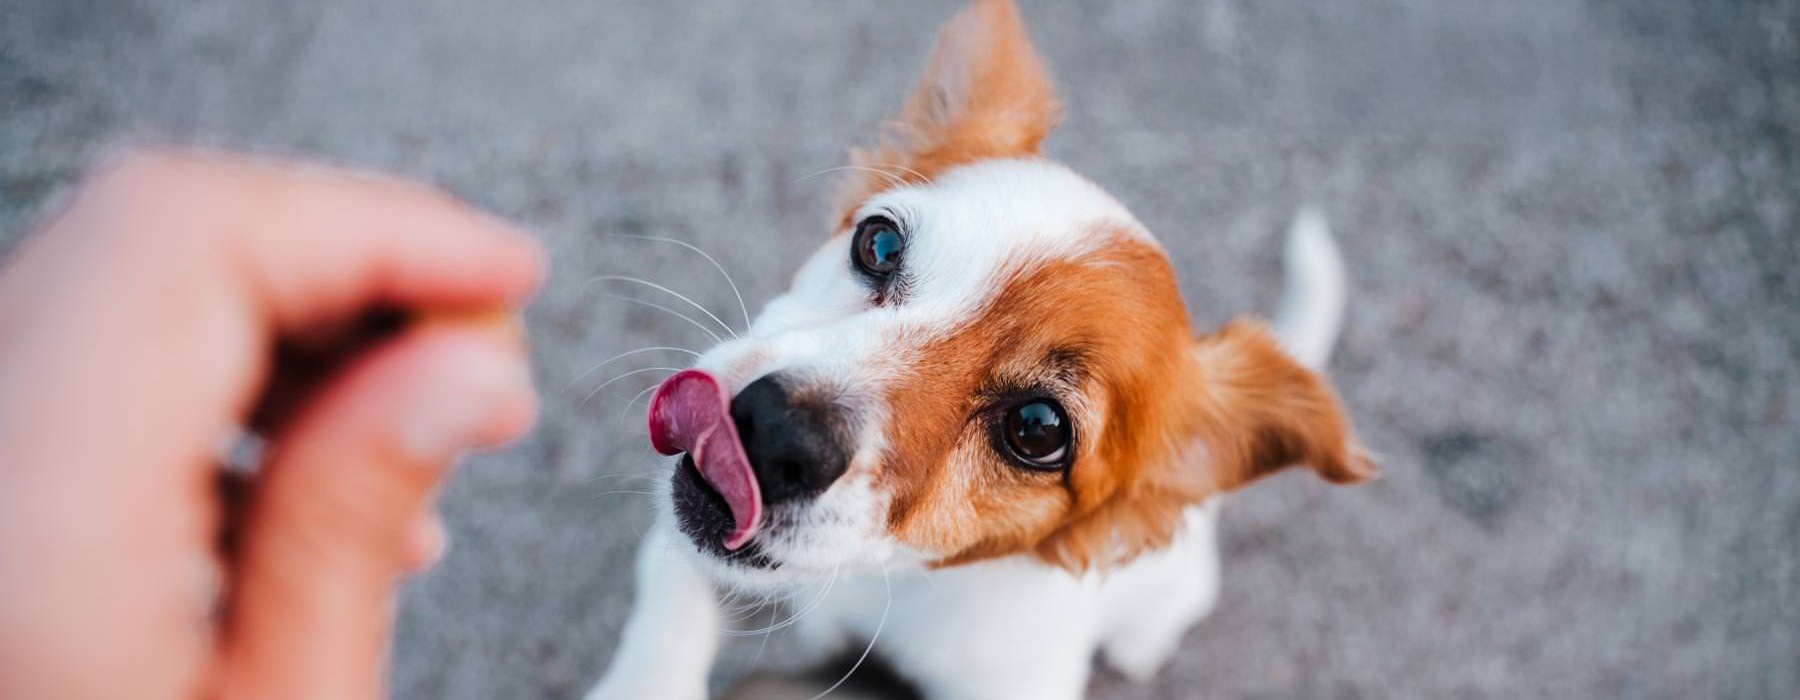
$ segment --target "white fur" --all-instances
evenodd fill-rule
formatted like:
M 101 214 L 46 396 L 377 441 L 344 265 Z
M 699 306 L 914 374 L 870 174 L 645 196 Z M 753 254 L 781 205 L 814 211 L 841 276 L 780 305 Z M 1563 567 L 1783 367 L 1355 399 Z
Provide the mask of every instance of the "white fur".
M 917 568 L 840 582 L 830 597 L 797 627 L 799 633 L 829 652 L 833 641 L 860 643 L 869 638 L 883 607 L 885 589 L 892 589 L 893 607 L 880 638 L 881 651 L 898 672 L 916 682 L 927 698 L 1079 698 L 1086 687 L 1091 659 L 1097 650 L 1117 669 L 1138 681 L 1151 677 L 1174 651 L 1187 628 L 1212 607 L 1219 586 L 1214 530 L 1216 507 L 1191 509 L 1187 531 L 1171 546 L 1107 573 L 1079 577 L 1021 556 L 926 572 Z
M 886 532 L 887 498 L 874 487 L 875 458 L 886 445 L 880 400 L 885 384 L 905 376 L 907 352 L 919 342 L 970 321 L 1009 274 L 1035 262 L 1075 257 L 1099 243 L 1102 228 L 1151 238 L 1120 204 L 1083 178 L 1045 160 L 989 161 L 950 171 L 930 184 L 897 188 L 871 198 L 855 218 L 883 212 L 909 229 L 905 267 L 912 276 L 911 297 L 878 308 L 848 268 L 848 235 L 831 240 L 801 268 L 789 293 L 771 302 L 743 338 L 724 343 L 705 354 L 697 364 L 719 375 L 733 393 L 760 376 L 780 370 L 835 387 L 858 422 L 856 454 L 846 475 L 810 504 L 789 505 L 790 525 L 759 536 L 759 546 L 782 566 L 771 572 L 727 565 L 701 553 L 677 531 L 666 498 L 639 560 L 638 598 L 614 661 L 589 700 L 700 697 L 722 625 L 717 592 L 750 589 L 764 594 L 791 595 L 810 608 L 791 630 L 818 658 L 875 642 L 875 651 L 933 700 L 1027 698 L 1038 700 L 1082 697 L 1095 652 L 1131 679 L 1147 679 L 1165 663 L 1188 627 L 1212 607 L 1219 589 L 1214 504 L 1190 509 L 1186 529 L 1173 545 L 1106 572 L 1077 576 L 1022 556 L 929 571 L 924 564 L 951 553 L 912 551 Z M 1290 259 L 1308 279 L 1291 298 L 1302 307 L 1342 305 L 1342 274 L 1322 223 L 1297 229 Z M 1335 311 L 1326 325 L 1304 307 L 1291 316 L 1298 330 L 1284 337 L 1292 350 L 1322 363 L 1336 329 Z M 828 578 L 836 581 L 824 597 L 810 598 Z
M 1326 364 L 1339 333 L 1346 304 L 1346 276 L 1340 254 L 1322 214 L 1311 208 L 1301 210 L 1290 230 L 1285 251 L 1286 290 L 1274 322 L 1275 332 L 1289 353 L 1308 368 L 1319 369 Z
M 842 574 L 823 595 L 813 596 L 819 587 L 793 589 L 792 596 L 805 611 L 791 630 L 815 663 L 876 641 L 876 652 L 931 700 L 1079 699 L 1086 689 L 1095 652 L 1130 680 L 1147 681 L 1166 663 L 1191 625 L 1212 609 L 1219 591 L 1219 567 L 1215 536 L 1217 506 L 1190 509 L 1186 530 L 1171 547 L 1148 554 L 1110 572 L 1079 577 L 1022 556 L 932 571 L 917 564 L 891 566 L 883 571 Z M 702 697 L 712 656 L 717 650 L 720 620 L 716 596 L 697 593 L 692 584 L 705 566 L 702 554 L 667 544 L 683 537 L 663 518 L 645 541 L 639 560 L 639 597 L 610 669 L 587 700 Z
M 641 544 L 637 560 L 636 579 L 637 602 L 621 636 L 622 642 L 602 680 L 587 696 L 594 699 L 652 698 L 671 700 L 701 700 L 707 696 L 707 678 L 718 647 L 722 617 L 714 585 L 701 574 L 684 536 L 668 525 L 669 518 L 660 518 Z
M 789 292 L 770 302 L 744 335 L 708 350 L 695 365 L 718 375 L 732 394 L 763 375 L 781 371 L 836 389 L 840 404 L 860 427 L 850 468 L 842 480 L 810 504 L 795 505 L 797 521 L 831 523 L 830 529 L 788 528 L 762 536 L 761 549 L 784 566 L 771 572 L 719 566 L 715 572 L 734 585 L 761 586 L 808 582 L 844 567 L 873 568 L 883 563 L 928 561 L 951 553 L 911 552 L 892 539 L 885 529 L 886 500 L 867 488 L 886 443 L 881 397 L 892 382 L 916 381 L 906 366 L 912 349 L 974 320 L 1008 276 L 1037 263 L 1078 257 L 1122 230 L 1154 242 L 1124 207 L 1096 185 L 1060 165 L 1044 160 L 990 160 L 951 170 L 930 183 L 895 188 L 874 196 L 857 211 L 856 220 L 879 213 L 896 220 L 906 231 L 907 297 L 884 307 L 869 304 L 870 292 L 849 268 L 849 235 L 837 235 L 804 263 Z

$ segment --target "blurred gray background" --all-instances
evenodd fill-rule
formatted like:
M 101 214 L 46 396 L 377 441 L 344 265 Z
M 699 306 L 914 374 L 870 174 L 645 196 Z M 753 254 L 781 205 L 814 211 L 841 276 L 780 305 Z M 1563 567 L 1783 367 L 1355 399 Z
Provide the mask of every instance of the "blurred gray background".
M 1334 374 L 1367 442 L 1385 457 L 1385 480 L 1348 490 L 1287 474 L 1236 497 L 1225 513 L 1226 580 L 1220 610 L 1186 636 L 1182 655 L 1154 686 L 1097 674 L 1095 698 L 1800 697 L 1800 68 L 1800 4 L 1789 0 L 1220 0 L 1128 2 L 1024 0 L 1026 18 L 1059 79 L 1069 112 L 1049 150 L 1123 199 L 1170 247 L 1197 324 L 1269 307 L 1279 290 L 1278 237 L 1301 203 L 1326 209 L 1349 256 L 1354 298 Z M 444 503 L 455 544 L 449 560 L 410 587 L 400 618 L 395 681 L 399 698 L 575 698 L 607 661 L 632 595 L 628 554 L 648 518 L 646 475 L 659 471 L 626 400 L 660 375 L 647 371 L 594 391 L 618 373 L 681 360 L 647 353 L 583 374 L 602 359 L 639 346 L 704 346 L 706 336 L 653 310 L 612 301 L 596 275 L 634 274 L 677 287 L 730 319 L 736 302 L 705 261 L 677 247 L 606 236 L 615 233 L 676 237 L 707 249 L 732 271 L 752 307 L 774 295 L 825 231 L 834 167 L 898 105 L 955 2 L 562 0 L 226 1 L 0 0 L 0 232 L 11 242 L 108 143 L 172 138 L 386 169 L 433 181 L 537 230 L 553 253 L 554 279 L 529 314 L 546 419 L 528 443 L 467 465 Z M 731 648 L 720 681 L 740 673 L 751 652 Z

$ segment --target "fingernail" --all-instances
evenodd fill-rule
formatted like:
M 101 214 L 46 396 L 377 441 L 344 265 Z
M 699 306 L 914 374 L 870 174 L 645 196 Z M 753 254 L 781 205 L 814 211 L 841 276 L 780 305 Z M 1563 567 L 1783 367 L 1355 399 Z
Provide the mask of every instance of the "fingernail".
M 508 416 L 528 411 L 533 393 L 528 368 L 517 350 L 508 349 L 490 334 L 466 331 L 447 335 L 431 370 L 433 380 L 426 382 L 400 420 L 402 446 L 411 456 L 426 462 L 444 461 L 470 449 L 484 447 L 513 436 L 504 434 Z

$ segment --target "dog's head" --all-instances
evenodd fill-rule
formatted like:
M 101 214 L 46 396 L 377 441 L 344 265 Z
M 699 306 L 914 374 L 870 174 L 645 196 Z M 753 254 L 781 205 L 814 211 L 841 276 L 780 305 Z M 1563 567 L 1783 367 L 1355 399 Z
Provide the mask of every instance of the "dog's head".
M 1319 377 L 1287 356 L 1259 323 L 1240 321 L 1196 339 L 1161 247 L 1121 204 L 1091 182 L 1037 153 L 1060 111 L 1046 74 L 1009 0 L 979 0 L 945 26 L 926 73 L 879 147 L 853 154 L 856 176 L 835 231 L 742 337 L 712 348 L 693 370 L 666 381 L 651 405 L 652 440 L 666 453 L 682 453 L 669 502 L 682 529 L 705 554 L 746 582 L 792 580 L 903 562 L 940 566 L 1023 553 L 1075 570 L 1115 563 L 1171 540 L 1184 508 L 1288 465 L 1304 464 L 1332 482 L 1354 482 L 1370 476 L 1332 392 Z

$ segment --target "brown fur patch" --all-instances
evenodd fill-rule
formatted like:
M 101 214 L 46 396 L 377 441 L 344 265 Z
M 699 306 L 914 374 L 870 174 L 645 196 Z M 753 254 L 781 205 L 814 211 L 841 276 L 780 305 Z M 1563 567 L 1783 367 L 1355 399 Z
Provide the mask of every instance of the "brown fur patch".
M 1110 431 L 1102 440 L 1139 439 L 1147 432 L 1168 449 L 1158 452 L 1138 451 L 1134 461 L 1108 460 L 1105 467 L 1119 474 L 1111 491 L 1096 490 L 1084 500 L 1101 504 L 1086 513 L 1073 514 L 1063 527 L 1034 548 L 1041 559 L 1076 571 L 1125 563 L 1142 553 L 1168 545 L 1183 524 L 1182 511 L 1212 495 L 1233 490 L 1283 468 L 1303 463 L 1333 483 L 1354 483 L 1374 476 L 1374 466 L 1355 446 L 1348 423 L 1332 390 L 1316 375 L 1285 354 L 1259 322 L 1238 319 L 1201 341 L 1168 350 L 1186 358 L 1186 368 L 1145 389 L 1168 396 L 1160 412 L 1126 428 L 1141 434 L 1134 438 Z
M 977 317 L 945 337 L 929 329 L 902 330 L 886 340 L 901 366 L 885 397 L 891 413 L 890 448 L 880 468 L 879 484 L 892 495 L 888 529 L 909 546 L 941 554 L 940 567 L 1023 552 L 1074 571 L 1116 564 L 1169 542 L 1183 522 L 1182 509 L 1290 464 L 1304 461 L 1331 482 L 1350 483 L 1374 474 L 1368 460 L 1356 452 L 1336 399 L 1324 382 L 1280 351 L 1260 324 L 1236 321 L 1209 338 L 1193 341 L 1172 271 L 1159 249 L 1125 233 L 1100 231 L 1107 244 L 1083 259 L 1035 265 L 1001 281 L 997 296 Z M 922 184 L 952 168 L 986 159 L 1034 157 L 1060 114 L 1053 88 L 1011 0 L 976 0 L 946 25 L 919 85 L 877 148 L 852 153 L 853 164 L 862 168 L 849 186 L 837 229 L 846 230 L 856 205 L 897 184 Z M 1036 472 L 1012 464 L 995 452 L 988 431 L 1007 389 L 1055 387 L 1076 425 L 1077 456 L 1068 474 Z
M 846 187 L 837 229 L 847 228 L 854 206 L 897 183 L 916 184 L 927 182 L 950 168 L 986 159 L 1036 156 L 1042 141 L 1056 125 L 1060 111 L 1052 83 L 1027 34 L 1012 0 L 976 0 L 945 25 L 919 84 L 896 119 L 888 123 L 878 147 L 851 151 L 852 166 L 878 171 L 857 170 Z
M 1376 470 L 1370 459 L 1353 445 L 1350 427 L 1334 393 L 1319 375 L 1302 367 L 1279 348 L 1271 334 L 1258 322 L 1238 319 L 1198 343 L 1194 352 L 1205 378 L 1199 389 L 1203 409 L 1208 415 L 1204 438 L 1219 469 L 1219 487 L 1232 490 L 1281 468 L 1304 463 L 1325 480 L 1340 484 L 1356 483 L 1374 477 Z
M 907 365 L 885 396 L 892 417 L 890 448 L 881 466 L 880 484 L 892 497 L 888 528 L 899 540 L 918 549 L 942 554 L 939 567 L 1025 552 L 1074 571 L 1123 563 L 1143 552 L 1168 544 L 1183 522 L 1183 509 L 1293 463 L 1307 463 L 1328 480 L 1344 484 L 1372 476 L 1372 466 L 1355 451 L 1337 400 L 1323 381 L 1284 354 L 1259 324 L 1241 320 L 1198 342 L 1192 340 L 1172 273 L 1160 250 L 1118 232 L 1100 250 L 1082 259 L 1041 264 L 1015 273 L 977 318 L 945 337 L 905 331 L 892 340 Z M 1076 457 L 1069 474 L 1034 472 L 1011 463 L 994 451 L 988 430 L 1009 389 L 1048 388 L 1062 399 L 1077 427 Z
M 1155 247 L 1122 233 L 1111 233 L 1102 249 L 1082 259 L 1045 263 L 1019 271 L 1001 285 L 993 303 L 955 333 L 911 343 L 897 337 L 909 361 L 908 375 L 891 386 L 886 398 L 894 421 L 882 479 L 893 498 L 889 529 L 911 546 L 947 554 L 948 563 L 1033 550 L 1072 522 L 1106 506 L 1113 494 L 1142 488 L 1136 472 L 1142 465 L 1168 462 L 1193 430 L 1185 396 L 1168 389 L 1195 370 L 1185 349 L 1190 342 L 1182 303 L 1166 261 Z M 1068 474 L 1034 472 L 1009 463 L 992 448 L 988 430 L 1007 393 L 1035 387 L 1059 395 L 1077 427 L 1075 468 Z

